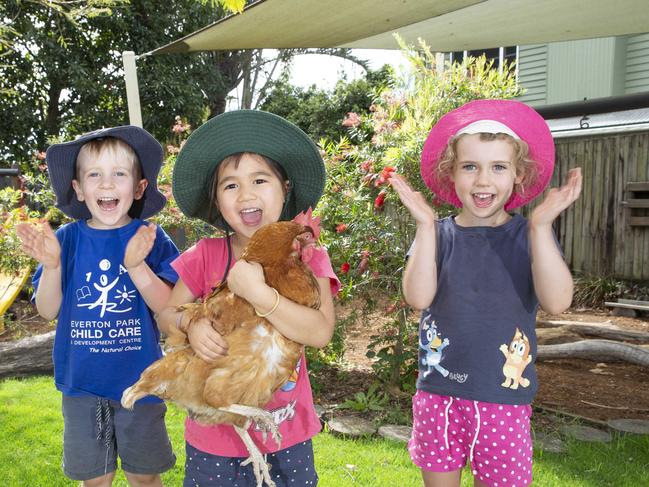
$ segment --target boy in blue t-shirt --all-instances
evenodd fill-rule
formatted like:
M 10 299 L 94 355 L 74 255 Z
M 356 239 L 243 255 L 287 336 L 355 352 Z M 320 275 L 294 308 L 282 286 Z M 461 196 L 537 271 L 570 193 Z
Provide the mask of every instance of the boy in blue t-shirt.
M 60 227 L 55 234 L 47 222 L 40 226 L 21 224 L 16 229 L 26 253 L 40 262 L 33 279 L 36 306 L 40 315 L 49 320 L 58 318 L 53 354 L 56 387 L 63 393 L 62 406 L 64 419 L 63 468 L 67 477 L 84 481 L 85 486 L 110 485 L 115 475 L 118 454 L 130 485 L 162 485 L 159 474 L 171 468 L 176 462 L 164 424 L 165 404 L 150 395 L 138 402 L 133 411 L 122 409 L 119 403 L 123 390 L 135 382 L 146 367 L 162 356 L 154 314 L 165 306 L 178 274 L 169 266 L 179 251 L 162 229 L 144 221 L 162 209 L 167 199 L 158 191 L 156 180 L 162 161 L 162 147 L 148 132 L 136 126 L 121 126 L 90 132 L 71 142 L 51 145 L 46 156 L 50 180 L 57 198 L 57 207 L 77 221 Z

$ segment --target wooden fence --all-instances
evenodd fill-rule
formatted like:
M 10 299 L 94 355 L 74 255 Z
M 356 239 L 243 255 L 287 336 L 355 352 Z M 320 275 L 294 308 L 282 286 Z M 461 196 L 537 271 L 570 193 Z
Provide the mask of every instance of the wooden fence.
M 600 276 L 610 276 L 632 280 L 649 280 L 649 132 L 633 132 L 629 133 L 598 135 L 555 139 L 556 149 L 556 164 L 551 186 L 559 186 L 570 168 L 581 166 L 584 178 L 584 186 L 582 195 L 575 205 L 561 216 L 556 223 L 556 231 L 567 261 L 573 270 Z

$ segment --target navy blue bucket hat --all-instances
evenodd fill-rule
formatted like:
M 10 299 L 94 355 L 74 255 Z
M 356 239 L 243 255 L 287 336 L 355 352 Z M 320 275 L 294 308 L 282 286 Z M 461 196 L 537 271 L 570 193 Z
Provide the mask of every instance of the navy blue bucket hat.
M 134 201 L 131 210 L 137 209 L 134 214 L 128 213 L 133 217 L 144 219 L 151 217 L 163 209 L 166 203 L 166 197 L 157 189 L 157 179 L 163 160 L 163 152 L 160 143 L 148 132 L 142 128 L 136 126 L 126 125 L 93 131 L 82 135 L 73 141 L 51 145 L 46 152 L 46 159 L 50 181 L 56 195 L 56 206 L 68 216 L 74 219 L 90 219 L 91 215 L 85 203 L 78 200 L 71 181 L 75 178 L 77 157 L 82 146 L 92 140 L 110 137 L 118 139 L 129 145 L 136 153 L 142 169 L 142 177 L 149 182 L 141 199 Z

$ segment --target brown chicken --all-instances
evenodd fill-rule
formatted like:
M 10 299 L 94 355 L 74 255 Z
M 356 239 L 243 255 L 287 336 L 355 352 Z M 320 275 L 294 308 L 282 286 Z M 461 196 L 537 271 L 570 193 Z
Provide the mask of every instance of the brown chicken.
M 138 399 L 148 395 L 155 395 L 184 407 L 196 421 L 206 424 L 224 423 L 233 425 L 251 454 L 246 463 L 252 463 L 259 487 L 264 479 L 269 486 L 274 486 L 266 462 L 247 431 L 252 419 L 265 431 L 270 431 L 278 445 L 281 440 L 277 427 L 271 414 L 261 408 L 268 403 L 276 390 L 286 382 L 294 371 L 303 349 L 301 345 L 283 336 L 265 319 L 258 316 L 251 304 L 233 294 L 224 283 L 201 302 L 180 307 L 194 320 L 204 317 L 210 320 L 213 326 L 228 342 L 228 355 L 209 363 L 197 357 L 187 343 L 185 335 L 178 331 L 168 338 L 167 343 L 175 349 L 147 368 L 136 383 L 124 391 L 121 402 L 124 407 L 131 408 Z M 253 235 L 240 258 L 250 262 L 257 262 L 263 267 L 266 283 L 274 288 L 283 296 L 297 303 L 316 309 L 321 306 L 318 282 L 303 260 L 308 260 L 315 244 L 314 233 L 310 227 L 294 222 L 278 222 L 262 227 Z

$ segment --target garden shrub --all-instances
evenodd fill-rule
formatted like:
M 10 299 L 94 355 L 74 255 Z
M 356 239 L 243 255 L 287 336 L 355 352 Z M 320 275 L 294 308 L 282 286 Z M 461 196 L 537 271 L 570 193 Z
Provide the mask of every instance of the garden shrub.
M 619 298 L 638 300 L 649 300 L 649 283 L 645 282 L 634 282 L 616 278 L 612 276 L 597 276 L 588 274 L 578 273 L 574 278 L 574 285 L 573 306 L 580 308 L 603 309 L 606 301 L 614 301 Z

